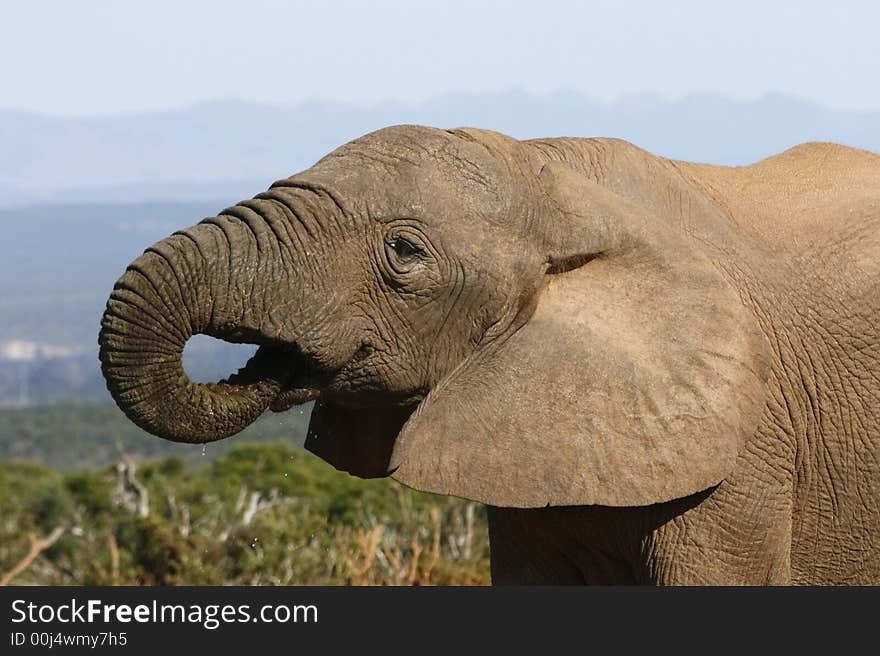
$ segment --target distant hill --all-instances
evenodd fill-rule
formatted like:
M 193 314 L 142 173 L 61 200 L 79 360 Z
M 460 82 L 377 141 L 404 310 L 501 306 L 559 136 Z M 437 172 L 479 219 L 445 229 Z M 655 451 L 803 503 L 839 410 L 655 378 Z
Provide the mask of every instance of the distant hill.
M 777 93 L 752 102 L 741 102 L 707 94 L 669 101 L 648 95 L 626 96 L 610 104 L 565 91 L 539 96 L 513 91 L 507 93 L 478 95 L 452 94 L 420 104 L 383 103 L 367 107 L 327 101 L 313 101 L 290 107 L 263 105 L 234 100 L 209 102 L 178 110 L 98 118 L 68 119 L 0 110 L 0 205 L 17 206 L 50 202 L 137 202 L 160 199 L 195 200 L 250 197 L 275 181 L 307 167 L 337 146 L 357 136 L 391 124 L 415 123 L 444 127 L 470 125 L 498 130 L 520 138 L 544 136 L 606 136 L 626 139 L 663 156 L 725 164 L 747 164 L 806 140 L 827 140 L 880 151 L 880 111 L 864 112 L 829 109 Z
M 97 205 L 62 205 L 0 210 L 0 231 L 6 238 L 0 239 L 0 340 L 17 339 L 74 347 L 95 345 L 100 314 L 116 279 L 123 273 L 127 264 L 153 243 L 178 229 L 192 224 L 223 209 L 224 202 L 148 203 L 119 206 Z M 84 312 L 89 314 L 89 326 L 84 326 L 81 319 Z
M 204 445 L 182 444 L 156 438 L 137 427 L 112 403 L 79 403 L 25 408 L 0 408 L 0 462 L 14 460 L 37 462 L 64 469 L 105 466 L 117 462 L 122 455 L 144 459 L 173 455 L 189 460 L 197 461 L 224 453 L 238 442 L 284 442 L 301 447 L 304 442 L 311 410 L 311 403 L 280 414 L 268 412 L 236 437 Z
M 109 400 L 97 360 L 97 336 L 101 317 L 109 292 L 129 262 L 143 252 L 146 247 L 180 228 L 219 212 L 234 201 L 231 197 L 226 201 L 113 205 L 62 205 L 0 210 L 0 268 L 0 405 L 26 405 L 64 400 Z M 187 371 L 198 380 L 215 381 L 236 371 L 255 349 L 251 346 L 226 344 L 203 336 L 189 342 L 184 360 Z

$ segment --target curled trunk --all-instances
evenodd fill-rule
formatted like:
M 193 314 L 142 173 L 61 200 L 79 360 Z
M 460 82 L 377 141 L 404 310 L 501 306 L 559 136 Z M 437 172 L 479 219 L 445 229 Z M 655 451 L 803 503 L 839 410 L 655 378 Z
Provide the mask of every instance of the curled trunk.
M 99 338 L 101 367 L 110 392 L 117 404 L 137 425 L 154 434 L 173 441 L 199 443 L 221 439 L 242 430 L 268 408 L 283 386 L 286 373 L 277 349 L 272 348 L 260 333 L 259 319 L 252 315 L 253 282 L 270 262 L 259 256 L 271 231 L 257 224 L 252 212 L 243 219 L 223 215 L 176 234 L 156 244 L 132 263 L 114 287 L 104 314 Z M 230 341 L 264 344 L 242 370 L 225 381 L 209 385 L 190 381 L 182 366 L 182 352 L 189 337 L 201 333 Z

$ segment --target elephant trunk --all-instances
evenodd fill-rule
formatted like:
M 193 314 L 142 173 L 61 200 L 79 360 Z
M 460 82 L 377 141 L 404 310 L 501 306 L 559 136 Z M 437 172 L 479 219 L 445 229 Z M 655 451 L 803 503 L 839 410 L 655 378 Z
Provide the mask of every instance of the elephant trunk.
M 264 412 L 282 389 L 288 369 L 283 366 L 284 355 L 261 331 L 261 319 L 253 314 L 254 280 L 262 278 L 275 263 L 264 254 L 278 248 L 271 231 L 256 211 L 236 206 L 229 214 L 208 220 L 157 243 L 133 262 L 115 286 L 104 313 L 99 337 L 101 368 L 113 399 L 137 425 L 158 436 L 178 442 L 201 443 L 225 438 L 242 430 Z M 190 381 L 182 366 L 182 353 L 188 339 L 199 332 L 233 342 L 249 342 L 263 345 L 238 373 L 219 383 L 201 384 Z

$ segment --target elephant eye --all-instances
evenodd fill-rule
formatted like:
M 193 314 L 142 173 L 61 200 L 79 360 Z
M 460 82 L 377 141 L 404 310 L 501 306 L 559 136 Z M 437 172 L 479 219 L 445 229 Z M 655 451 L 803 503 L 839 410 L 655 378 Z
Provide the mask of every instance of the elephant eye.
M 400 237 L 396 237 L 387 242 L 387 246 L 401 261 L 408 262 L 419 256 L 423 251 L 405 239 Z

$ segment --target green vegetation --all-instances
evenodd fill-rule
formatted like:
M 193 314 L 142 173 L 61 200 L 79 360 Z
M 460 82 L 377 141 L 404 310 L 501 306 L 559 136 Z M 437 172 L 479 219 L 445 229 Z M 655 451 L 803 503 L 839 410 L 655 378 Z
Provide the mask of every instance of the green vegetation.
M 0 492 L 0 580 L 13 574 L 11 584 L 102 584 L 168 585 L 231 584 L 483 584 L 488 582 L 488 541 L 484 507 L 462 500 L 417 493 L 386 479 L 364 481 L 339 472 L 298 447 L 308 414 L 269 415 L 249 429 L 249 436 L 209 445 L 206 457 L 198 447 L 169 444 L 136 430 L 111 406 L 68 406 L 0 412 Z M 9 460 L 13 452 L 31 461 Z M 159 458 L 179 447 L 187 450 Z
M 38 462 L 64 469 L 100 466 L 117 462 L 121 457 L 150 458 L 174 455 L 190 462 L 226 453 L 232 446 L 243 441 L 254 442 L 283 442 L 302 445 L 307 428 L 311 407 L 305 406 L 280 414 L 268 413 L 239 435 L 231 439 L 202 446 L 172 443 L 155 437 L 138 428 L 113 403 L 95 403 L 91 404 L 69 404 L 10 409 L 0 409 L 0 460 L 22 460 Z

